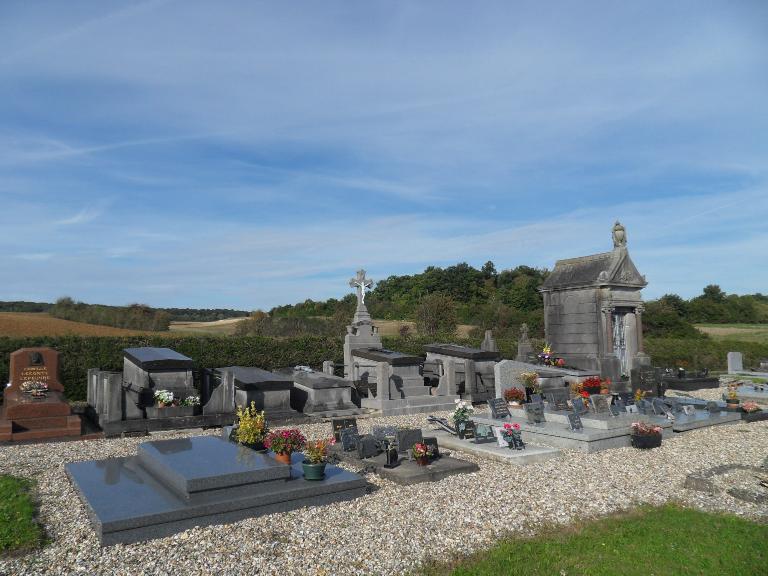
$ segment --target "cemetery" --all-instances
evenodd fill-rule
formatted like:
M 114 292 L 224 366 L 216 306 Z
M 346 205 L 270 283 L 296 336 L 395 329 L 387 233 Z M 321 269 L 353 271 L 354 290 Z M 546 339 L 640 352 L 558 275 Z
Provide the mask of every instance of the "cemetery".
M 443 342 L 427 343 L 421 355 L 385 348 L 364 301 L 372 282 L 361 269 L 349 283 L 356 293 L 356 310 L 344 336 L 344 362 L 266 368 L 236 365 L 204 368 L 172 348 L 136 347 L 122 350 L 123 372 L 91 368 L 86 373 L 88 407 L 83 415 L 73 415 L 58 378 L 60 355 L 51 348 L 26 348 L 11 354 L 11 377 L 0 416 L 0 473 L 12 473 L 20 467 L 38 476 L 46 497 L 43 520 L 55 536 L 49 549 L 58 554 L 78 549 L 78 561 L 111 569 L 160 550 L 181 550 L 191 564 L 207 554 L 217 558 L 216 568 L 228 573 L 235 566 L 217 552 L 236 533 L 237 559 L 246 553 L 264 573 L 313 573 L 326 567 L 333 573 L 402 573 L 422 561 L 427 547 L 432 555 L 474 550 L 490 544 L 517 522 L 542 526 L 630 509 L 641 503 L 673 500 L 761 517 L 768 515 L 766 491 L 758 481 L 768 430 L 768 389 L 759 382 L 738 380 L 745 372 L 736 353 L 730 354 L 727 380 L 701 373 L 675 373 L 656 366 L 643 350 L 641 289 L 646 284 L 629 257 L 624 227 L 615 223 L 612 252 L 560 261 L 544 286 L 546 347 L 536 352 L 522 325 L 515 359 L 503 358 L 490 331 L 478 348 Z M 58 465 L 49 466 L 35 455 L 40 446 L 56 451 Z M 504 509 L 510 522 L 490 521 L 489 504 Z M 595 486 L 576 504 L 572 486 Z M 451 509 L 462 509 L 463 522 L 445 523 Z M 24 559 L 0 561 L 0 569 L 22 566 Z M 41 439 L 69 441 L 49 444 L 28 443 Z M 320 556 L 309 552 L 322 543 Z M 355 558 L 346 565 L 337 558 Z

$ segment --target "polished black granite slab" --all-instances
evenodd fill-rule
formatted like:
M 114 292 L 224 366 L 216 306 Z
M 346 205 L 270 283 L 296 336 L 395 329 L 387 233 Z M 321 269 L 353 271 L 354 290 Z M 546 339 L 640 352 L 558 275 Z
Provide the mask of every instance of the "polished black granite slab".
M 168 348 L 150 347 L 141 347 L 139 348 L 127 348 L 123 350 L 124 356 L 136 365 L 147 371 L 158 370 L 192 370 L 194 367 L 194 361 L 190 358 Z
M 406 354 L 401 352 L 380 348 L 359 348 L 352 351 L 353 356 L 355 356 L 378 362 L 386 362 L 394 366 L 405 366 L 418 365 L 423 362 L 423 358 L 416 356 Z
M 356 474 L 330 465 L 326 468 L 326 478 L 321 481 L 308 481 L 304 479 L 301 465 L 303 454 L 293 454 L 289 480 L 260 482 L 232 487 L 198 492 L 193 500 L 185 499 L 144 467 L 137 456 L 66 464 L 65 470 L 86 507 L 92 524 L 102 545 L 135 542 L 169 535 L 192 527 L 236 521 L 244 518 L 355 498 L 365 494 L 365 480 Z M 190 450 L 189 454 L 194 458 L 195 450 Z
M 140 463 L 166 485 L 186 497 L 198 492 L 226 488 L 253 483 L 277 480 L 286 480 L 290 478 L 290 466 L 278 462 L 273 458 L 216 436 L 200 436 L 196 437 L 146 442 L 138 446 L 138 458 Z

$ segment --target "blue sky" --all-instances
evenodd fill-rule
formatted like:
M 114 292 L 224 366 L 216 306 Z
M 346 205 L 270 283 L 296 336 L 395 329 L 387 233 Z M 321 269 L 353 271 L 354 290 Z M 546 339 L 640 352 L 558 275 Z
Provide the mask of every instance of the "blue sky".
M 737 294 L 768 290 L 768 2 L 321 2 L 4 2 L 0 3 L 0 299 L 50 301 L 65 294 L 87 302 L 252 309 L 347 294 L 346 281 L 362 266 L 375 279 L 466 261 L 478 267 L 491 259 L 500 270 L 522 264 L 551 268 L 556 260 L 610 250 L 612 223 L 619 218 L 627 227 L 631 255 L 649 282 L 646 299 L 673 292 L 690 298 L 711 282 Z

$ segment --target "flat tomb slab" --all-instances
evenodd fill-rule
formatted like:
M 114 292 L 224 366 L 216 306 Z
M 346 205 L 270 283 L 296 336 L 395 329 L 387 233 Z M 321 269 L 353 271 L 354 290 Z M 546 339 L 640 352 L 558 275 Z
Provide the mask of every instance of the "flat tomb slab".
M 194 501 L 185 500 L 145 469 L 137 457 L 125 457 L 66 464 L 65 469 L 86 508 L 93 527 L 102 545 L 134 542 L 167 536 L 195 526 L 232 522 L 245 518 L 356 498 L 365 494 L 365 480 L 358 475 L 334 466 L 327 466 L 325 479 L 321 481 L 308 481 L 304 479 L 301 464 L 304 455 L 294 453 L 291 466 L 291 479 L 283 482 L 267 482 L 202 492 L 203 497 Z
M 672 424 L 672 427 L 675 432 L 683 432 L 710 426 L 740 422 L 742 418 L 740 412 L 721 412 L 716 415 L 710 415 L 706 410 L 697 410 L 694 414 L 688 415 L 681 413 L 675 414 L 675 419 Z
M 526 439 L 526 450 L 511 450 L 505 447 L 501 447 L 495 442 L 476 444 L 470 440 L 463 440 L 443 430 L 424 430 L 423 435 L 436 437 L 440 447 L 452 449 L 503 462 L 516 465 L 524 465 L 542 462 L 560 456 L 562 451 L 555 448 L 536 446 L 528 443 Z
M 376 362 L 385 362 L 393 366 L 407 366 L 420 365 L 424 360 L 418 356 L 414 356 L 403 353 L 382 348 L 357 348 L 352 351 L 353 356 L 362 358 Z
M 523 441 L 535 444 L 541 443 L 588 453 L 621 447 L 631 446 L 631 429 L 630 424 L 623 428 L 603 429 L 585 428 L 580 431 L 574 431 L 564 424 L 556 422 L 545 422 L 541 424 L 531 424 L 524 420 L 517 418 L 494 419 L 487 415 L 474 415 L 472 418 L 475 422 L 494 426 L 501 426 L 505 423 L 518 423 L 523 433 Z M 662 437 L 668 437 L 673 434 L 671 421 L 656 419 L 641 415 L 636 415 L 638 420 L 650 421 L 662 427 Z
M 668 389 L 682 391 L 693 391 L 701 389 L 709 389 L 718 388 L 720 385 L 719 378 L 713 377 L 687 378 L 666 377 L 661 380 Z
M 753 401 L 762 404 L 768 404 L 768 385 L 762 390 L 757 389 L 753 386 L 744 385 L 737 387 L 737 394 L 739 399 L 743 401 Z
M 425 482 L 438 481 L 452 475 L 475 472 L 480 469 L 476 464 L 447 456 L 442 456 L 426 466 L 420 466 L 414 461 L 403 459 L 397 467 L 385 469 L 386 455 L 382 453 L 375 457 L 362 460 L 363 463 L 374 466 L 374 472 L 380 476 L 401 485 L 410 485 Z
M 599 413 L 590 412 L 580 415 L 582 423 L 585 428 L 608 430 L 617 429 L 625 429 L 640 418 L 661 426 L 668 422 L 665 417 L 637 414 L 624 412 L 620 412 L 618 416 L 613 416 L 606 413 Z M 568 427 L 568 414 L 573 414 L 573 411 L 553 410 L 546 406 L 544 413 L 546 421 L 559 424 Z M 510 412 L 513 418 L 523 419 L 527 420 L 525 414 L 525 410 L 521 407 L 510 407 Z
M 195 437 L 145 442 L 138 446 L 138 458 L 142 466 L 152 473 L 166 485 L 187 497 L 193 493 L 275 480 L 286 480 L 290 478 L 290 466 L 279 462 L 265 454 L 257 453 L 247 448 L 216 436 L 199 436 Z

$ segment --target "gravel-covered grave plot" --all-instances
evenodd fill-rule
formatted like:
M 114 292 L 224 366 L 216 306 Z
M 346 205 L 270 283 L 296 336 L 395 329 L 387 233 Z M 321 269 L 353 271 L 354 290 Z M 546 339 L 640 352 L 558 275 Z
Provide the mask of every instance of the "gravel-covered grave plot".
M 528 533 L 539 526 L 610 513 L 643 503 L 660 504 L 673 499 L 706 510 L 721 510 L 768 521 L 768 504 L 749 504 L 725 494 L 715 496 L 682 488 L 687 473 L 729 462 L 759 466 L 768 453 L 768 422 L 704 428 L 665 439 L 661 448 L 648 451 L 624 448 L 589 454 L 566 451 L 563 457 L 521 468 L 454 452 L 455 456 L 479 463 L 480 471 L 413 486 L 400 486 L 368 474 L 371 493 L 352 501 L 253 518 L 231 524 L 197 528 L 166 538 L 142 543 L 101 548 L 63 468 L 65 462 L 133 455 L 146 437 L 0 447 L 0 472 L 36 479 L 41 502 L 41 519 L 52 541 L 43 549 L 21 557 L 0 559 L 0 574 L 69 574 L 73 573 L 123 575 L 156 574 L 399 574 L 414 568 L 423 560 L 476 550 L 511 532 Z M 368 432 L 373 425 L 426 425 L 425 415 L 358 419 L 360 432 Z M 299 426 L 309 438 L 330 435 L 329 423 Z M 155 434 L 152 439 L 182 437 L 201 432 Z

